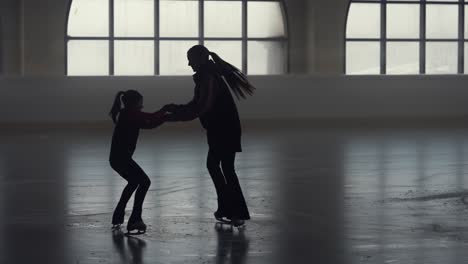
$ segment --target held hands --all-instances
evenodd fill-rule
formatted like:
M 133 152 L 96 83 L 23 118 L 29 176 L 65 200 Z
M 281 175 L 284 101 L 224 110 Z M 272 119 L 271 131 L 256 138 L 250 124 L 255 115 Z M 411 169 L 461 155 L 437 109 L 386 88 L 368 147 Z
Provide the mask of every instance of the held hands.
M 180 121 L 178 116 L 179 114 L 175 112 L 178 112 L 180 110 L 178 105 L 174 104 L 171 103 L 164 106 L 160 109 L 160 112 L 165 114 L 164 115 L 165 121 L 173 122 Z
M 174 115 L 173 115 L 176 110 L 178 106 L 174 104 L 168 104 L 164 106 L 157 112 L 163 114 L 164 119 L 165 123 L 167 121 L 177 121 L 174 119 Z
M 164 112 L 168 112 L 172 113 L 176 111 L 177 105 L 173 104 L 168 104 L 164 106 L 163 106 L 160 111 Z
M 166 121 L 172 122 L 185 121 L 189 121 L 193 120 L 198 117 L 198 114 L 194 111 L 185 105 L 168 104 L 163 107 L 160 110 L 164 115 Z

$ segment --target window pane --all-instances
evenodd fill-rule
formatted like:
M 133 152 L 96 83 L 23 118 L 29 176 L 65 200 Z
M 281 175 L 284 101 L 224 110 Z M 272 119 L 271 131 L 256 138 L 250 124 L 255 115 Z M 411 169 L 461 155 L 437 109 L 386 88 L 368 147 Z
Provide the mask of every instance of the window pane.
M 465 43 L 464 46 L 464 73 L 467 74 L 468 72 L 468 43 Z
M 465 10 L 464 23 L 464 38 L 467 39 L 468 39 L 468 5 L 465 5 L 464 8 L 465 8 L 464 12 Z
M 160 0 L 160 33 L 161 37 L 198 37 L 198 29 L 199 9 L 198 0 Z
M 154 75 L 154 41 L 150 41 L 146 40 L 142 41 L 124 40 L 119 40 L 114 42 L 114 64 L 115 70 L 114 68 L 115 75 Z
M 346 74 L 380 74 L 380 42 L 354 42 L 348 41 L 346 44 Z
M 431 74 L 453 74 L 457 73 L 457 51 L 458 47 L 456 42 L 426 42 L 426 73 Z
M 354 3 L 350 6 L 347 24 L 346 35 L 347 38 L 380 38 L 380 4 L 368 4 Z
M 69 15 L 68 28 L 68 36 L 109 36 L 109 5 L 108 0 L 73 0 L 70 11 Z
M 214 52 L 220 56 L 224 60 L 228 62 L 233 65 L 239 69 L 242 69 L 242 45 L 241 41 L 205 41 L 205 45 L 210 51 Z
M 109 75 L 109 45 L 108 41 L 104 40 L 93 41 L 89 40 L 72 40 L 68 42 L 68 75 Z
M 285 36 L 285 29 L 282 12 L 281 3 L 276 1 L 274 2 L 248 2 L 248 37 L 255 37 L 259 38 L 264 37 L 281 37 Z
M 427 38 L 458 38 L 458 5 L 440 5 L 427 5 L 426 24 L 426 34 Z
M 419 42 L 387 42 L 387 71 L 386 69 L 387 74 L 419 74 Z
M 205 37 L 242 37 L 242 1 L 207 1 L 204 3 L 205 7 Z
M 154 36 L 154 0 L 114 0 L 114 6 L 115 36 L 126 37 L 124 36 L 141 37 L 150 37 Z
M 283 74 L 286 72 L 285 65 L 285 59 L 286 53 L 285 46 L 283 42 L 275 41 L 248 41 L 248 74 L 254 75 L 277 74 Z
M 187 51 L 193 46 L 199 43 L 195 41 L 160 41 L 160 75 L 192 75 L 193 73 L 192 69 L 188 65 L 187 55 Z
M 420 9 L 419 4 L 387 4 L 387 38 L 419 38 L 419 11 Z

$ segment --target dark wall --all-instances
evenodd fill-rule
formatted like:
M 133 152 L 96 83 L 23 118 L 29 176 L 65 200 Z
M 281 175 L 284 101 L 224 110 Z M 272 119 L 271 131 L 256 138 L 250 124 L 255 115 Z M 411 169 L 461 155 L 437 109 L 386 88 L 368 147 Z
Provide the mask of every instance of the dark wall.
M 21 44 L 20 40 L 21 34 L 20 26 L 21 22 L 20 19 L 21 1 L 17 0 L 1 0 L 0 3 L 0 74 L 2 73 L 8 75 L 17 75 L 21 73 Z

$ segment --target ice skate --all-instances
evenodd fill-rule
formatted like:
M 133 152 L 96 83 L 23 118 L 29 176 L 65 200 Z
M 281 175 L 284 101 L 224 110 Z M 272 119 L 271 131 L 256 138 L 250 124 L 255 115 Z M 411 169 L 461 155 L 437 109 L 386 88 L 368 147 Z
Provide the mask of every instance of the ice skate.
M 129 221 L 127 225 L 127 231 L 126 235 L 140 235 L 146 233 L 147 226 L 146 225 L 142 220 L 138 220 L 134 222 L 133 221 L 131 222 Z
M 120 229 L 120 228 L 124 221 L 125 210 L 120 210 L 116 209 L 113 214 L 112 221 L 112 230 Z
M 217 221 L 224 222 L 229 221 L 223 218 L 226 217 L 225 215 L 218 210 L 214 212 L 214 216 Z
M 217 221 L 217 223 L 221 224 L 225 224 L 233 226 L 232 225 L 232 221 L 225 216 L 227 215 L 225 215 L 218 210 L 219 211 L 214 212 L 214 216 Z
M 217 219 L 219 218 L 215 219 L 217 220 L 217 223 L 223 224 L 232 225 L 232 221 L 228 219 L 222 218 Z

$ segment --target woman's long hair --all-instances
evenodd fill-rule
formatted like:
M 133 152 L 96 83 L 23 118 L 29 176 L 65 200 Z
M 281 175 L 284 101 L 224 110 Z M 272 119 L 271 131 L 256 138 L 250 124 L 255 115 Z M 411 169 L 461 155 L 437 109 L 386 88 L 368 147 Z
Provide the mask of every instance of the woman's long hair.
M 217 68 L 220 73 L 224 78 L 228 85 L 230 89 L 236 96 L 239 100 L 241 98 L 246 99 L 247 95 L 253 95 L 255 88 L 248 80 L 246 75 L 240 70 L 234 66 L 227 62 L 223 60 L 220 56 L 213 52 L 210 52 L 205 46 L 201 45 L 194 45 L 189 51 L 189 53 L 196 54 L 201 57 L 205 57 L 211 56 Z
M 124 107 L 131 107 L 135 105 L 142 99 L 142 95 L 138 92 L 134 90 L 129 90 L 127 91 L 119 91 L 116 95 L 111 109 L 109 113 L 114 123 L 117 123 L 117 117 L 121 111 L 122 110 L 121 105 L 123 101 Z

